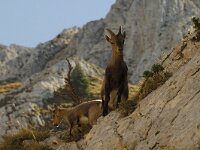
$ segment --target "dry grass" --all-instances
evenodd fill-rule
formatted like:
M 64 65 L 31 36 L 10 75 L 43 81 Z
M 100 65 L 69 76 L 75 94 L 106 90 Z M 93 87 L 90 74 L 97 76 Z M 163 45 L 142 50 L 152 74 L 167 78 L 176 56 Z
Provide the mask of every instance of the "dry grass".
M 89 80 L 89 86 L 88 90 L 89 92 L 89 96 L 92 98 L 100 98 L 101 85 L 102 85 L 103 80 L 101 78 L 95 77 L 90 77 Z
M 50 135 L 48 131 L 40 131 L 28 129 L 22 129 L 17 132 L 18 133 L 8 135 L 4 137 L 4 139 L 3 143 L 0 144 L 0 150 L 27 150 L 31 148 L 41 148 L 37 150 L 47 150 L 47 146 L 39 144 L 39 141 L 42 141 L 49 137 Z M 32 141 L 28 144 L 27 143 L 25 146 L 23 142 L 27 140 L 28 140 Z M 32 145 L 33 143 L 33 147 Z
M 22 86 L 22 83 L 18 82 L 13 82 L 15 83 L 9 83 L 0 85 L 0 93 L 8 92 L 14 89 L 16 89 Z
M 132 85 L 134 84 L 129 84 L 129 100 L 135 100 L 135 98 L 140 90 L 140 85 L 138 84 Z

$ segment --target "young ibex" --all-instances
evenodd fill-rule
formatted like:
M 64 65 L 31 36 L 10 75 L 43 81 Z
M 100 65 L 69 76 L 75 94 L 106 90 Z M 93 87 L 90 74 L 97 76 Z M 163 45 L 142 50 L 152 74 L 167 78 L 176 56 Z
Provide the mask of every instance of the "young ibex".
M 69 126 L 70 130 L 70 135 L 72 135 L 71 132 L 74 125 L 78 124 L 79 125 L 84 124 L 86 123 L 83 121 L 88 120 L 85 122 L 89 124 L 92 126 L 95 122 L 96 124 L 97 119 L 101 116 L 102 112 L 102 101 L 100 100 L 94 100 L 92 101 L 84 102 L 74 107 L 70 108 L 63 108 L 55 107 L 55 108 L 51 110 L 53 114 L 53 125 L 57 126 L 62 122 L 66 123 Z
M 109 107 L 109 109 L 113 109 L 114 107 L 110 105 L 109 105 L 111 101 L 115 107 L 118 107 L 118 103 L 122 100 L 127 100 L 129 91 L 128 90 L 128 84 L 127 75 L 128 69 L 126 64 L 123 58 L 123 50 L 124 42 L 126 35 L 125 30 L 122 35 L 121 31 L 121 27 L 120 26 L 118 34 L 113 33 L 110 29 L 107 29 L 110 35 L 110 37 L 106 36 L 108 35 L 105 36 L 107 41 L 111 44 L 112 50 L 112 57 L 109 63 L 106 68 L 105 73 L 104 79 L 101 91 L 101 96 L 103 104 L 103 116 L 106 116 L 108 113 L 108 105 Z

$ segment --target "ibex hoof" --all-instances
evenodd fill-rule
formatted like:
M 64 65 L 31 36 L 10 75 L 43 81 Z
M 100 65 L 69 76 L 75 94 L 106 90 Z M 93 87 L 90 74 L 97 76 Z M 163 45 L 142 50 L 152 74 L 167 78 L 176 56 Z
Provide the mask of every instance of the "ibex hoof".
M 103 116 L 105 116 L 109 113 L 106 111 L 105 111 L 103 112 Z

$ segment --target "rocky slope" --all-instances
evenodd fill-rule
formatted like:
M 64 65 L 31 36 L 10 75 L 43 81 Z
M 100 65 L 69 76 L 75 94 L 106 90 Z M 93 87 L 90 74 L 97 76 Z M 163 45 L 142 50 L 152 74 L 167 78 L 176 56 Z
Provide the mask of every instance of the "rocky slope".
M 191 34 L 179 43 L 173 51 L 162 60 L 163 64 L 167 70 L 172 72 L 173 76 L 163 85 L 151 93 L 139 103 L 137 109 L 130 115 L 124 118 L 119 113 L 114 111 L 105 117 L 101 117 L 98 122 L 86 136 L 83 140 L 76 142 L 68 143 L 64 143 L 58 140 L 58 146 L 52 145 L 51 139 L 45 141 L 59 150 L 70 149 L 84 149 L 88 150 L 97 149 L 103 149 L 116 150 L 121 149 L 126 150 L 130 149 L 141 150 L 157 149 L 176 150 L 200 150 L 200 118 L 198 117 L 200 113 L 200 59 L 200 40 L 194 40 L 195 34 Z M 57 140 L 55 136 L 53 139 Z

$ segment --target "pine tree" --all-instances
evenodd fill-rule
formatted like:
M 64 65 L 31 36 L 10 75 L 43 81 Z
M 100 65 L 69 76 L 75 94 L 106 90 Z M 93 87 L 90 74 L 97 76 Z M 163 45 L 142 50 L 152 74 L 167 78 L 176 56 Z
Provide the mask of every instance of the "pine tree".
M 76 92 L 81 99 L 84 98 L 88 97 L 88 87 L 89 83 L 87 78 L 84 73 L 79 64 L 77 64 L 75 68 L 73 70 L 71 74 L 71 80 L 72 84 L 75 88 Z

